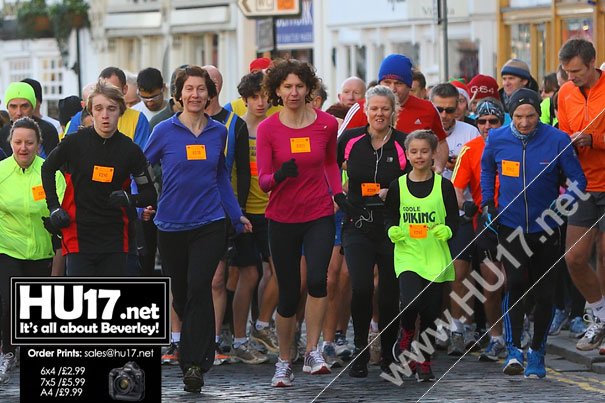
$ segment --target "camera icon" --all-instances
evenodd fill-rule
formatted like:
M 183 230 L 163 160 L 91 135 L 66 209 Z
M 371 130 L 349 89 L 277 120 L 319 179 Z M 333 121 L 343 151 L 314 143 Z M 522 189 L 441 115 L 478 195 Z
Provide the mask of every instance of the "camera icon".
M 122 401 L 139 401 L 145 398 L 145 373 L 135 362 L 131 361 L 120 368 L 113 368 L 109 373 L 108 379 L 109 381 L 109 395 L 113 400 Z

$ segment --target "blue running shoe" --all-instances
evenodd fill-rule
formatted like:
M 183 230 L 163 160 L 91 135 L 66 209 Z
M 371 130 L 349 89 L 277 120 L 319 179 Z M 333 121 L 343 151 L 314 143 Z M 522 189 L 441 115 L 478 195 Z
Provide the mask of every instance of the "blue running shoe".
M 583 336 L 587 329 L 586 323 L 584 321 L 579 315 L 571 320 L 569 332 L 570 337 L 579 338 Z
M 563 310 L 556 309 L 549 331 L 548 335 L 558 335 L 564 327 L 569 325 L 569 319 L 567 313 Z
M 500 342 L 497 338 L 491 337 L 488 345 L 485 350 L 481 354 L 478 361 L 489 362 L 496 362 L 499 358 L 503 358 L 502 356 L 506 354 L 506 346 Z
M 524 358 L 522 350 L 514 346 L 507 346 L 508 353 L 503 370 L 504 373 L 508 375 L 521 375 L 524 371 Z
M 546 373 L 544 359 L 544 353 L 540 351 L 534 351 L 530 348 L 527 354 L 527 359 L 528 363 L 524 373 L 525 378 L 529 378 L 531 376 L 535 376 L 540 379 L 545 377 Z

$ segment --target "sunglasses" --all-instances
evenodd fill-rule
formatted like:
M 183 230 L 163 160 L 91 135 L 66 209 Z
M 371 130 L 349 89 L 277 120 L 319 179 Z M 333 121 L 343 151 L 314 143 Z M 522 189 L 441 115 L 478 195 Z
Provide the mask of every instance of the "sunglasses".
M 499 123 L 500 122 L 499 119 L 495 118 L 490 118 L 492 119 L 477 119 L 475 123 L 483 125 L 486 124 L 488 121 L 491 125 L 495 125 Z
M 446 114 L 452 114 L 456 112 L 457 108 L 455 107 L 449 107 L 445 108 L 438 106 L 436 106 L 437 111 L 440 113 L 444 112 L 444 110 Z
M 137 93 L 142 101 L 145 102 L 147 102 L 154 101 L 162 99 L 163 95 L 163 92 L 162 92 L 150 97 L 143 97 L 139 94 L 141 93 Z

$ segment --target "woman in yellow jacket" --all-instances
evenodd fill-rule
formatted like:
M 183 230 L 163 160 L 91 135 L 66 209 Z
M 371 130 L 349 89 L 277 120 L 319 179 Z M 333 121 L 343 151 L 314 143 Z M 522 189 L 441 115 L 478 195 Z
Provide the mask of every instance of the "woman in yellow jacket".
M 26 117 L 15 121 L 11 129 L 8 139 L 13 152 L 12 156 L 0 161 L 0 295 L 2 306 L 0 317 L 0 328 L 3 354 L 0 363 L 0 384 L 8 381 L 8 372 L 16 365 L 15 348 L 10 343 L 10 278 L 16 276 L 49 276 L 51 272 L 51 264 L 54 253 L 50 235 L 45 228 L 42 218 L 49 215 L 42 186 L 41 175 L 42 158 L 37 155 L 41 145 L 41 132 L 36 122 Z M 61 173 L 57 171 L 56 182 L 61 198 L 65 189 L 65 181 Z

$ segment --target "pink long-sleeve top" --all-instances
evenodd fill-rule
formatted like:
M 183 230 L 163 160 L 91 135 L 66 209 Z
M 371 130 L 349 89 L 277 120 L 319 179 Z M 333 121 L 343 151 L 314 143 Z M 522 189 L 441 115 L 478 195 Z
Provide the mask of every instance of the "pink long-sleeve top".
M 278 112 L 259 124 L 257 131 L 257 161 L 259 172 L 259 185 L 264 192 L 271 192 L 265 214 L 267 218 L 284 223 L 298 223 L 310 221 L 334 214 L 332 194 L 342 193 L 341 175 L 336 160 L 336 149 L 338 124 L 334 117 L 316 109 L 317 118 L 311 125 L 298 129 L 289 128 L 280 122 Z M 282 164 L 292 158 L 296 161 L 299 175 L 293 178 L 289 177 L 278 184 L 274 179 L 274 174 Z

